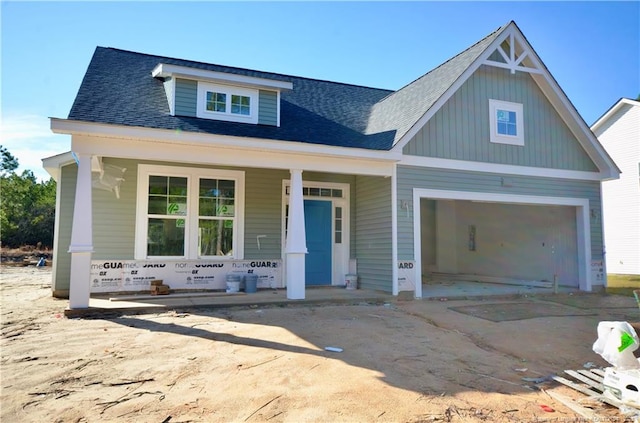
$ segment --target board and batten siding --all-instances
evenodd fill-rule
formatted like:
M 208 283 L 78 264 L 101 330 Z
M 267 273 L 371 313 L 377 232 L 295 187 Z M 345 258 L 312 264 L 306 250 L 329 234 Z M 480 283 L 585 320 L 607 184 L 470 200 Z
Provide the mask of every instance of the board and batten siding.
M 277 106 L 278 97 L 277 92 L 272 91 L 260 90 L 259 93 L 259 99 L 258 122 L 260 124 L 275 126 L 279 125 L 278 124 L 278 104 Z
M 640 274 L 640 113 L 640 106 L 628 104 L 623 104 L 611 117 L 594 131 L 599 140 L 622 172 L 618 180 L 606 181 L 602 183 L 603 209 L 607 272 L 618 274 Z
M 360 286 L 364 288 L 392 292 L 392 229 L 391 206 L 391 179 L 380 177 L 357 176 L 355 185 L 356 197 L 356 225 L 355 236 L 357 267 Z
M 551 197 L 583 198 L 589 200 L 591 237 L 591 250 L 592 260 L 603 260 L 603 239 L 601 215 L 602 207 L 600 193 L 600 183 L 596 181 L 585 181 L 519 176 L 506 176 L 496 173 L 487 173 L 453 170 L 433 169 L 402 165 L 397 168 L 398 223 L 398 259 L 413 259 L 414 255 L 413 222 L 413 215 L 414 207 L 420 205 L 413 205 L 413 188 L 459 191 Z M 408 212 L 400 207 L 403 201 L 407 201 L 410 206 Z
M 197 109 L 197 81 L 176 78 L 175 85 L 175 115 L 180 116 L 196 117 Z
M 521 72 L 510 74 L 509 70 L 482 65 L 435 114 L 404 148 L 403 153 L 409 155 L 481 162 L 582 171 L 599 171 L 570 130 L 538 87 L 529 74 Z M 524 146 L 490 143 L 489 114 L 489 99 L 519 103 L 523 105 L 524 123 Z

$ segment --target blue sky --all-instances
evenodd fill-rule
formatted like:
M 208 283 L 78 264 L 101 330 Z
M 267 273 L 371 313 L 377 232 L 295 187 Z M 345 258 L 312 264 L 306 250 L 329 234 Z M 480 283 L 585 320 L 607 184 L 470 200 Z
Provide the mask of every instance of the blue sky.
M 587 123 L 591 124 L 621 97 L 636 98 L 640 93 L 640 2 L 271 2 L 2 2 L 0 6 L 1 20 L 1 57 L 2 143 L 18 158 L 22 168 L 32 169 L 38 177 L 47 178 L 39 159 L 70 150 L 70 136 L 50 134 L 48 117 L 66 118 L 95 47 L 103 46 L 173 57 L 389 89 L 398 89 L 465 49 L 502 25 L 514 20 Z

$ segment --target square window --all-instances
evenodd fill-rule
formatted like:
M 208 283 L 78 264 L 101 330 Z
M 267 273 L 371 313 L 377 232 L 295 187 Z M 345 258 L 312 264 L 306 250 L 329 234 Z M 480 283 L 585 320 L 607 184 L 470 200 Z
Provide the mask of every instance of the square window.
M 516 112 L 513 111 L 497 109 L 496 113 L 497 127 L 497 133 L 500 135 L 518 136 L 517 135 Z
M 514 103 L 490 99 L 489 101 L 490 119 L 490 141 L 494 143 L 524 146 L 524 139 L 523 122 L 524 118 L 523 111 L 523 105 L 519 103 Z
M 206 110 L 216 112 L 226 112 L 226 94 L 222 93 L 212 92 L 206 92 Z
M 250 97 L 237 95 L 232 95 L 231 106 L 231 113 L 234 114 L 246 115 L 246 116 L 250 115 Z

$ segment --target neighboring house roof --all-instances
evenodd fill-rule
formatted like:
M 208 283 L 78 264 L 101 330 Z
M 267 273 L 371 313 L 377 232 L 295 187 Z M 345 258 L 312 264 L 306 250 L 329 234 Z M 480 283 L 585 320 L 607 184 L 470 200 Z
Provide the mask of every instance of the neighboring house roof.
M 591 129 L 595 134 L 604 123 L 605 123 L 619 110 L 625 105 L 640 107 L 640 101 L 638 101 L 626 98 L 622 98 L 613 105 L 600 117 L 592 124 Z

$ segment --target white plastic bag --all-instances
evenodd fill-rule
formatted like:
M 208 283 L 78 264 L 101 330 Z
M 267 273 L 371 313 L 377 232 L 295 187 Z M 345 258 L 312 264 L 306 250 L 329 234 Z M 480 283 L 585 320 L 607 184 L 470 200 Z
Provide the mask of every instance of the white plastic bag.
M 601 355 L 604 359 L 615 367 L 621 369 L 629 369 L 640 368 L 640 362 L 635 357 L 633 353 L 640 345 L 640 341 L 633 327 L 628 322 L 613 322 L 605 321 L 599 323 L 597 328 L 598 338 L 593 345 L 593 351 Z

